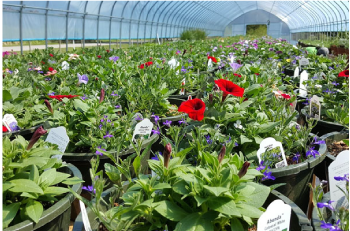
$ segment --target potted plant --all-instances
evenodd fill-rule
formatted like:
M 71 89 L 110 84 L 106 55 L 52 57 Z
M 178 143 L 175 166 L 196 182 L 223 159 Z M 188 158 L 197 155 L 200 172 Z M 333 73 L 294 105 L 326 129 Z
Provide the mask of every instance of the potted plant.
M 7 137 L 3 138 L 3 224 L 4 230 L 58 230 L 64 227 L 68 229 L 70 220 L 71 206 L 74 197 L 67 186 L 72 186 L 71 190 L 79 194 L 82 186 L 81 174 L 78 169 L 71 165 L 64 165 L 60 159 L 52 158 L 55 155 L 62 153 L 57 150 L 56 146 L 38 139 L 46 132 L 41 126 L 34 134 L 32 138 L 28 143 L 22 136 L 18 136 L 12 141 Z

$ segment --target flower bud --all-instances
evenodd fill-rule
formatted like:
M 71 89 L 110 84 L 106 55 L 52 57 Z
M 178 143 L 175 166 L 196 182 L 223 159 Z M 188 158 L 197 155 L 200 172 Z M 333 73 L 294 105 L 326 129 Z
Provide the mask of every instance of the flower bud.
M 165 147 L 163 154 L 164 160 L 164 165 L 167 169 L 168 167 L 168 165 L 170 160 L 172 148 L 171 149 L 171 145 L 169 142 Z
M 209 103 L 212 104 L 213 102 L 213 94 L 209 94 Z
M 187 51 L 185 48 L 182 55 L 184 55 Z
M 34 133 L 32 137 L 29 142 L 27 149 L 28 150 L 30 150 L 35 143 L 36 143 L 41 136 L 47 133 L 48 132 L 44 129 L 43 128 L 41 125 Z
M 221 150 L 218 156 L 219 163 L 221 163 L 224 158 L 226 152 L 226 148 L 225 145 L 224 145 Z
M 241 178 L 246 174 L 248 169 L 250 165 L 250 164 L 247 160 L 243 165 L 241 169 L 238 174 L 239 178 Z
M 54 113 L 50 103 L 46 98 L 44 101 L 44 102 L 49 111 L 53 114 Z
M 237 63 L 241 64 L 241 62 L 238 58 Z
M 100 95 L 100 99 L 99 103 L 103 103 L 101 102 L 104 100 L 105 92 L 105 91 L 102 87 Z

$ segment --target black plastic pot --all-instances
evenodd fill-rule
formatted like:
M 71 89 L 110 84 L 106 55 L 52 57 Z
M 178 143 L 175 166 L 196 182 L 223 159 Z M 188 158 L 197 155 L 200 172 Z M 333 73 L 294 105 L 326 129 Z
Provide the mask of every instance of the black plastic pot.
M 265 209 L 271 203 L 275 200 L 279 199 L 283 201 L 292 207 L 292 211 L 290 225 L 290 231 L 309 231 L 313 230 L 310 222 L 304 212 L 294 203 L 286 197 L 280 193 L 273 189 L 263 206 Z M 96 218 L 95 214 L 89 209 L 87 209 L 87 212 L 90 224 L 93 231 L 98 231 L 99 222 Z M 75 221 L 73 228 L 73 231 L 85 231 L 81 213 L 79 215 Z M 103 197 L 105 201 L 109 201 L 109 197 L 117 192 L 113 189 L 109 189 L 103 193 Z M 100 210 L 104 212 L 108 208 L 104 205 L 100 205 Z
M 323 161 L 326 156 L 326 144 L 321 144 L 318 148 L 320 155 L 315 158 L 312 157 L 301 163 L 280 168 L 275 168 L 270 170 L 272 174 L 276 179 L 263 181 L 262 184 L 269 186 L 280 183 L 284 183 L 286 184 L 275 189 L 286 196 L 301 208 L 305 213 L 308 205 L 310 188 L 308 187 L 308 183 L 312 182 L 312 176 L 314 172 L 314 168 Z
M 316 165 L 315 171 L 315 175 L 321 180 L 325 180 L 329 181 L 328 172 L 328 168 L 330 164 L 334 161 L 336 157 L 335 157 L 329 153 L 328 149 L 326 152 L 326 156 L 323 162 L 317 166 Z M 344 139 L 348 139 L 349 137 L 349 133 L 347 132 L 331 132 L 320 137 L 320 139 L 325 141 L 326 145 L 326 146 L 331 144 L 335 141 L 340 141 Z
M 9 137 L 11 141 L 12 140 L 16 138 L 14 137 L 19 135 L 23 137 L 24 137 L 25 140 L 30 140 L 34 132 L 41 126 L 43 126 L 44 129 L 49 129 L 50 127 L 49 123 L 47 122 L 44 123 L 27 129 L 23 129 L 18 131 L 11 132 L 7 132 L 3 133 L 3 137 Z
M 32 230 L 39 231 L 65 231 L 69 230 L 71 210 L 71 204 L 75 198 L 72 193 L 67 193 L 67 195 L 52 206 L 43 212 L 42 216 L 37 224 L 34 223 L 28 220 L 7 228 L 3 231 L 34 231 Z M 74 166 L 68 163 L 68 166 L 59 169 L 59 171 L 70 174 L 79 178 L 82 178 L 80 171 Z M 80 194 L 82 186 L 82 182 L 71 187 L 76 193 Z
M 84 182 L 85 181 L 84 185 L 90 185 L 92 184 L 89 170 L 91 167 L 90 161 L 93 157 L 97 157 L 95 153 L 64 153 L 62 160 L 73 164 L 81 171 Z M 104 155 L 100 156 L 100 162 L 98 170 L 99 171 L 104 169 L 104 164 L 107 163 L 114 165 L 113 161 L 108 157 Z M 142 145 L 142 149 L 145 149 L 148 145 L 157 141 L 159 137 L 158 135 L 152 135 L 149 139 L 145 140 Z M 135 153 L 135 152 L 134 148 L 130 147 L 129 149 L 122 151 L 119 153 L 119 157 L 123 159 Z M 148 166 L 147 164 L 147 160 L 148 160 L 150 156 L 150 152 L 148 152 L 145 156 L 141 162 L 142 166 Z M 148 173 L 148 168 L 147 170 L 146 168 L 144 173 Z
M 348 129 L 344 126 L 340 124 L 337 123 L 320 120 L 318 120 L 316 125 L 311 131 L 311 133 L 315 134 L 318 136 L 322 136 L 329 133 L 334 132 L 348 131 Z M 301 112 L 302 115 L 303 113 L 303 117 L 307 119 L 308 117 L 308 116 L 305 109 L 302 109 Z
M 317 209 L 318 208 L 314 207 L 312 213 L 312 226 L 314 230 L 315 231 L 323 231 L 326 229 L 320 228 L 321 222 L 321 220 L 318 216 Z M 324 217 L 326 221 L 331 221 L 331 216 L 332 214 L 327 209 L 323 209 L 323 217 Z M 321 202 L 323 203 L 327 203 L 330 199 L 330 194 L 329 192 L 325 194 L 324 194 Z

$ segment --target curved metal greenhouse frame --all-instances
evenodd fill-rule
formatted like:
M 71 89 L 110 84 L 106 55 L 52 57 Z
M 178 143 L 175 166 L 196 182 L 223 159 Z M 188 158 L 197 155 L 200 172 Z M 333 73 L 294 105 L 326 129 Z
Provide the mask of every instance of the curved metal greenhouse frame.
M 138 42 L 146 42 L 146 39 L 151 41 L 156 38 L 165 39 L 178 37 L 181 32 L 187 29 L 198 28 L 206 31 L 209 36 L 224 36 L 225 29 L 234 23 L 237 18 L 256 10 L 274 15 L 287 25 L 290 35 L 304 32 L 313 33 L 323 32 L 329 35 L 333 32 L 349 31 L 349 1 L 202 1 L 89 1 L 3 1 L 3 42 L 14 41 L 20 41 L 23 52 L 23 41 L 44 40 L 47 48 L 48 40 L 65 40 L 67 50 L 69 40 L 82 40 L 82 46 L 85 47 L 85 40 L 109 40 L 109 46 L 113 40 L 119 41 L 120 46 L 123 40 L 131 44 L 132 39 Z M 265 20 L 260 24 L 268 24 Z

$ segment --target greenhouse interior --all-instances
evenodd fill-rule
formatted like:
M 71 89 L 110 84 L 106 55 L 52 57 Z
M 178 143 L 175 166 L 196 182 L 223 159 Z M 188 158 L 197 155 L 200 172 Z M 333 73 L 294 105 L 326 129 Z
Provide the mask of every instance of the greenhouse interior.
M 2 149 L 3 230 L 8 231 L 228 231 L 349 231 L 349 1 L 2 1 L 3 26 L 2 61 Z

